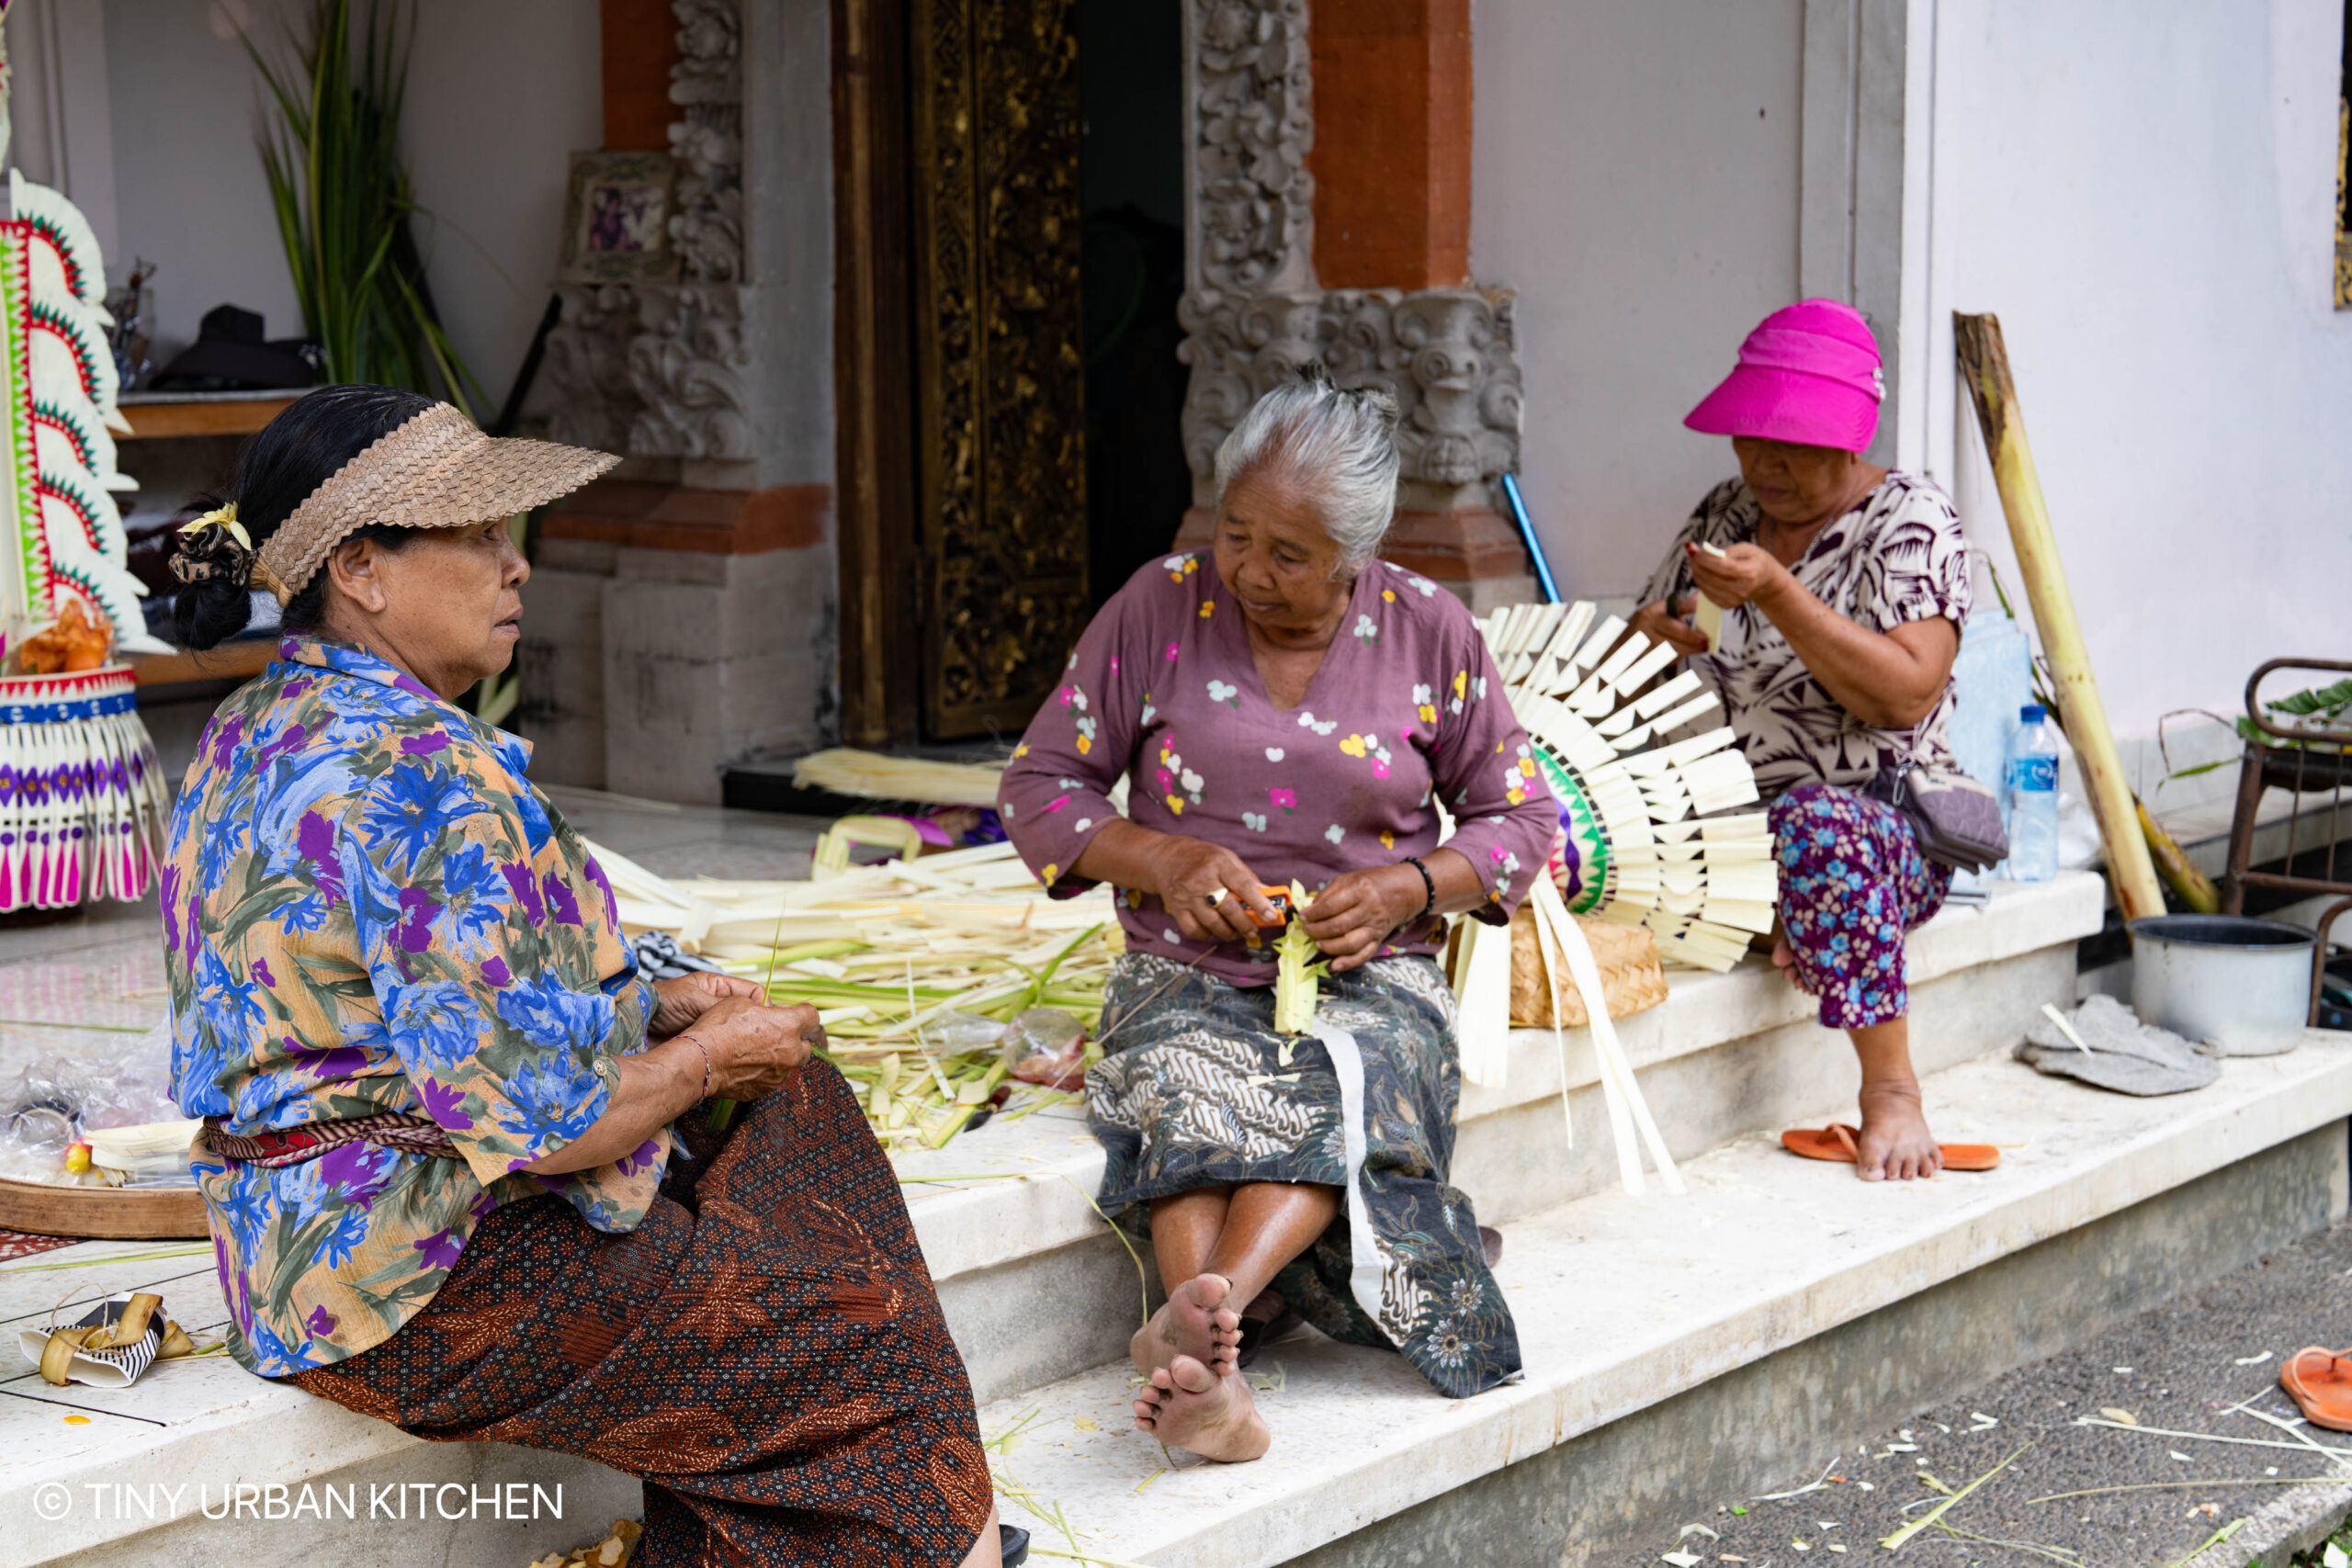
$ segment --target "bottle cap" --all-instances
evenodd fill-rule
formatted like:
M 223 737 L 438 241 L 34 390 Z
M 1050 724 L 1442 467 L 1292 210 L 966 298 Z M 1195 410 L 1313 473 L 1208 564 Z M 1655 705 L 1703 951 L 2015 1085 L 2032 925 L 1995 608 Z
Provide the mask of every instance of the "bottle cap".
M 2023 705 L 2020 711 L 2020 722 L 2029 725 L 2044 722 L 2047 716 L 2044 706 L 2038 704 L 2029 704 Z

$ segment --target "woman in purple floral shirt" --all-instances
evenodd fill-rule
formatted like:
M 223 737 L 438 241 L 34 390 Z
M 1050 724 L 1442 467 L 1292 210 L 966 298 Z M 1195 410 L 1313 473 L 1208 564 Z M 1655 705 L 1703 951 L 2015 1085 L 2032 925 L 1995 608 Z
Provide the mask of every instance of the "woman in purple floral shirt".
M 220 707 L 176 804 L 161 894 L 180 1104 L 206 1122 L 193 1151 L 232 1317 L 229 1347 L 243 1365 L 430 1438 L 500 1440 L 583 1455 L 645 1478 L 647 1565 L 738 1561 L 939 1565 L 999 1562 L 990 1487 L 969 1393 L 890 1171 L 840 1076 L 808 1053 L 823 1038 L 811 1010 L 762 1007 L 752 984 L 711 975 L 651 985 L 639 974 L 603 874 L 557 809 L 526 780 L 528 747 L 453 705 L 512 659 L 528 571 L 504 520 L 593 479 L 613 459 L 547 443 L 488 439 L 453 407 L 379 387 L 330 387 L 298 400 L 240 458 L 234 502 L 185 531 L 173 561 L 183 640 L 206 649 L 245 625 L 253 587 L 282 602 L 281 659 Z M 713 1096 L 752 1102 L 722 1140 L 701 1135 Z
M 1101 1202 L 1114 1215 L 1142 1207 L 1170 1300 L 1131 1345 L 1147 1384 L 1136 1407 L 1138 1427 L 1216 1460 L 1254 1460 L 1270 1440 L 1237 1368 L 1243 1346 L 1293 1314 L 1336 1338 L 1399 1350 L 1442 1393 L 1465 1397 L 1516 1376 L 1516 1337 L 1466 1199 L 1446 1183 L 1459 1084 L 1451 992 L 1432 959 L 1450 912 L 1504 924 L 1550 852 L 1557 818 L 1468 611 L 1429 581 L 1374 558 L 1395 504 L 1394 402 L 1310 378 L 1261 398 L 1220 447 L 1215 550 L 1171 557 L 1141 570 L 1095 618 L 1005 774 L 1000 810 L 1024 859 L 1057 896 L 1114 883 L 1128 945 L 1105 1001 L 1102 1062 L 1088 1075 L 1091 1119 L 1110 1156 Z M 1304 926 L 1332 965 L 1313 1033 L 1291 1039 L 1272 1030 L 1275 923 L 1261 886 L 1297 883 L 1315 897 Z M 1124 816 L 1110 798 L 1123 773 L 1131 786 Z

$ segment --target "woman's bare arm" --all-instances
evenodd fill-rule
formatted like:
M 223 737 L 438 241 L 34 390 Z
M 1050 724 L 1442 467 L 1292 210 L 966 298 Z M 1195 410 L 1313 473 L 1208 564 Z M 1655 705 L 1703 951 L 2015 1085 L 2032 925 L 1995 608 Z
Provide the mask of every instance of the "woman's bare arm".
M 1718 556 L 1693 551 L 1690 566 L 1701 589 L 1724 608 L 1751 601 L 1779 628 L 1807 670 L 1842 707 L 1867 725 L 1897 730 L 1916 726 L 1932 713 L 1947 686 L 1959 646 L 1958 629 L 1942 616 L 1904 624 L 1883 633 L 1866 627 L 1827 607 L 1766 550 L 1743 543 Z
M 589 1169 L 627 1156 L 705 1097 L 707 1051 L 710 1096 L 748 1101 L 773 1091 L 804 1063 L 824 1036 L 813 1007 L 764 1007 L 740 996 L 729 996 L 704 1010 L 685 1032 L 651 1049 L 620 1058 L 620 1077 L 603 1114 L 578 1139 L 521 1168 L 546 1176 Z

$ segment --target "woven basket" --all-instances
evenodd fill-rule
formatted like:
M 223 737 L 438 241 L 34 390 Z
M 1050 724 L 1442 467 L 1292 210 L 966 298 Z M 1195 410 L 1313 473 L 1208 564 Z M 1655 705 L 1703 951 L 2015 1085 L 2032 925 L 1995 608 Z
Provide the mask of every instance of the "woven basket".
M 1600 972 L 1605 1000 L 1611 1019 L 1623 1018 L 1659 1005 L 1668 993 L 1652 931 L 1578 915 L 1573 917 L 1586 936 Z M 1511 921 L 1511 1024 L 1515 1027 L 1552 1028 L 1551 1004 L 1532 909 L 1523 906 Z M 1584 1027 L 1590 1020 L 1581 996 L 1564 973 L 1558 979 L 1563 1027 Z
M 61 908 L 100 899 L 138 900 L 155 882 L 168 800 L 154 747 L 136 712 L 135 680 L 128 666 L 111 665 L 97 670 L 66 674 L 0 677 L 0 913 L 28 908 Z

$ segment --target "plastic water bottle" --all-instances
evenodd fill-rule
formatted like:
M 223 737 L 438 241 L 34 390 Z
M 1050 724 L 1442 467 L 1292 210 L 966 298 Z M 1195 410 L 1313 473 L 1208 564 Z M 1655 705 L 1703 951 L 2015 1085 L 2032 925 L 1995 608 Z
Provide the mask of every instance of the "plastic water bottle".
M 2007 863 L 2009 878 L 2020 882 L 2044 882 L 2053 878 L 2058 868 L 2058 752 L 2055 737 L 2041 705 L 2025 705 L 2020 711 L 2021 727 L 2013 740 L 2007 764 L 2009 858 Z

